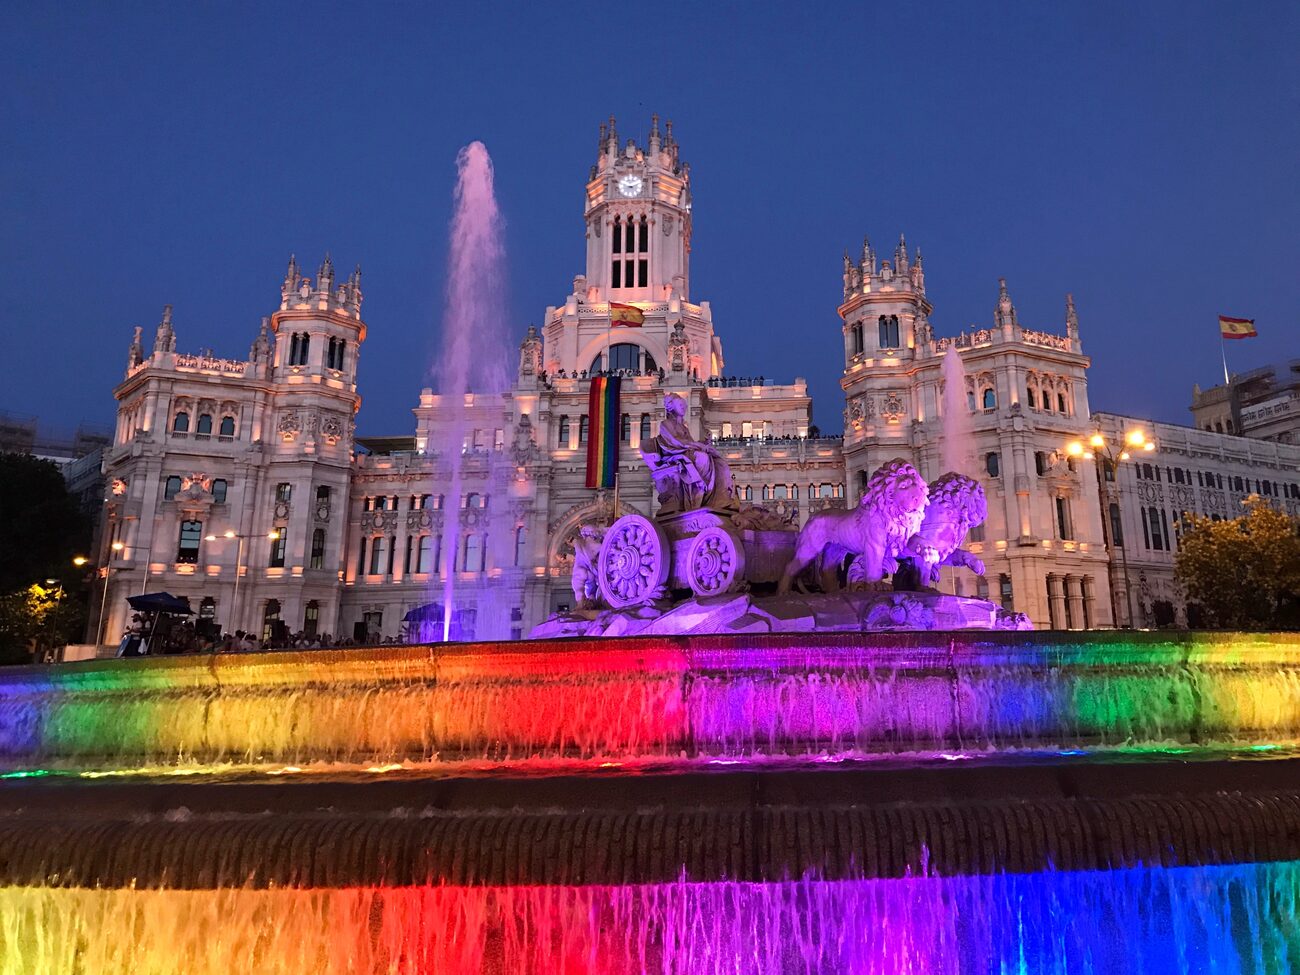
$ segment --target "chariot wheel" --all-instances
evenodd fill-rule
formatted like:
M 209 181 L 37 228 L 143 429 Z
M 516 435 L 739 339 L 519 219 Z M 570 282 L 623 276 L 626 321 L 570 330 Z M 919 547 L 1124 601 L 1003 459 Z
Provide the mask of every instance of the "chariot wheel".
M 743 544 L 733 533 L 722 527 L 714 526 L 702 530 L 691 543 L 687 556 L 684 575 L 694 594 L 703 597 L 733 592 L 739 589 L 744 579 L 745 559 Z
M 618 519 L 606 532 L 600 551 L 598 570 L 600 592 L 608 605 L 616 609 L 627 607 L 661 598 L 665 594 L 669 571 L 669 544 L 663 529 L 642 514 L 628 514 Z

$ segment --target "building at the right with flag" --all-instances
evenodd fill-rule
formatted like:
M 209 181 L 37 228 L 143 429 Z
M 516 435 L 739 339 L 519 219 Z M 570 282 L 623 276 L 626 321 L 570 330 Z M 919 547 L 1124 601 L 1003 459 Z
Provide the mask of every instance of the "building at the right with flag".
M 1232 375 L 1229 382 L 1204 389 L 1194 386 L 1190 409 L 1195 427 L 1204 431 L 1229 434 L 1289 444 L 1300 444 L 1300 358 Z

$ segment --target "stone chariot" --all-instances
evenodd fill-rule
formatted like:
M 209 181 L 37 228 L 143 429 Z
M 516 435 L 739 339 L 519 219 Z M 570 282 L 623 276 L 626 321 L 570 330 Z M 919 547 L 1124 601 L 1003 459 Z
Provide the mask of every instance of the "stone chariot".
M 688 590 L 700 598 L 744 591 L 751 583 L 777 583 L 794 550 L 794 532 L 743 527 L 729 509 L 700 509 L 650 518 L 638 513 L 623 515 L 605 533 L 598 559 L 597 571 L 600 593 L 608 606 L 618 609 L 651 604 L 667 598 L 672 592 Z

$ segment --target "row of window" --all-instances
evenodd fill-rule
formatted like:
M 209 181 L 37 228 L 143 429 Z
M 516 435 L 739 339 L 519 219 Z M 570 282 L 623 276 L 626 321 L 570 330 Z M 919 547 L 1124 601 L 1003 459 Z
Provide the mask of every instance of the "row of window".
M 617 256 L 611 260 L 611 288 L 648 287 L 649 223 L 644 215 L 639 220 L 631 217 L 625 222 L 619 217 L 615 219 L 612 230 L 612 250 Z
M 800 500 L 800 488 L 798 484 L 782 485 L 763 485 L 760 489 L 760 499 L 763 501 Z M 844 487 L 842 483 L 824 483 L 820 484 L 810 483 L 807 487 L 807 498 L 812 499 L 842 498 L 844 494 Z M 744 501 L 754 501 L 754 486 L 746 485 L 737 489 Z
M 391 576 L 395 568 L 398 545 L 397 536 L 378 535 L 360 539 L 357 567 L 358 575 Z M 421 534 L 405 536 L 403 565 L 405 574 L 437 573 L 441 571 L 442 535 Z M 487 570 L 487 534 L 469 533 L 461 539 L 456 557 L 455 571 L 481 573 Z M 525 526 L 517 526 L 514 533 L 514 567 L 522 566 L 526 557 L 525 549 L 527 538 Z
M 565 415 L 558 418 L 557 429 L 557 446 L 562 449 L 569 447 L 572 429 L 572 418 Z M 620 418 L 620 441 L 630 443 L 633 420 L 631 414 L 623 413 Z M 578 417 L 578 441 L 579 445 L 588 443 L 590 423 L 588 415 L 583 414 Z M 652 420 L 650 414 L 641 414 L 639 421 L 639 435 L 642 442 L 648 441 L 651 437 Z
M 1169 483 L 1192 485 L 1194 473 L 1196 485 L 1223 490 L 1226 481 L 1228 489 L 1242 494 L 1252 492 L 1267 497 L 1300 499 L 1300 484 L 1286 484 L 1269 480 L 1244 478 L 1234 475 L 1224 476 L 1215 472 L 1193 471 L 1189 469 L 1168 467 L 1144 463 L 1135 467 L 1136 476 L 1140 479 L 1160 481 L 1167 479 Z
M 1052 391 L 1047 389 L 1038 390 L 1035 386 L 1029 385 L 1026 389 L 1026 403 L 1031 410 L 1047 412 L 1056 412 L 1066 416 L 1071 415 L 1070 400 L 1066 392 L 1062 391 L 1056 392 L 1054 398 Z
M 290 337 L 288 360 L 288 366 L 304 366 L 308 364 L 310 349 L 310 334 L 305 332 L 295 332 Z M 345 360 L 346 340 L 341 338 L 329 338 L 326 347 L 326 368 L 338 371 L 343 371 Z
M 182 520 L 180 523 L 176 559 L 177 564 L 198 564 L 201 544 L 204 537 L 202 520 Z M 271 540 L 269 562 L 270 567 L 282 568 L 285 564 L 287 545 L 287 529 L 280 527 L 276 538 Z M 325 545 L 325 529 L 316 529 L 313 534 L 310 567 L 314 569 L 324 568 Z
M 212 435 L 214 418 L 211 413 L 200 413 L 197 418 L 193 432 L 196 437 L 205 437 Z M 191 417 L 187 411 L 181 410 L 174 415 L 172 426 L 172 434 L 186 434 L 190 432 Z M 221 418 L 218 428 L 218 435 L 223 438 L 234 438 L 236 430 L 236 421 L 234 416 L 226 415 Z

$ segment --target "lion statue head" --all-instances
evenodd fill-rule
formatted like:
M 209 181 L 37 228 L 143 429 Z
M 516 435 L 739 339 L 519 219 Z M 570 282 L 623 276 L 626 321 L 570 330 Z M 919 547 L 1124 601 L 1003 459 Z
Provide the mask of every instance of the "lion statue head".
M 897 458 L 884 464 L 869 477 L 859 504 L 859 509 L 869 511 L 874 519 L 882 520 L 887 527 L 889 536 L 904 541 L 918 530 L 926 508 L 929 490 L 918 470 L 909 462 Z
M 949 513 L 947 517 L 960 519 L 962 535 L 971 528 L 981 524 L 987 519 L 987 503 L 984 489 L 978 481 L 955 472 L 950 472 L 942 475 L 929 485 L 929 497 L 926 520 L 942 511 Z

